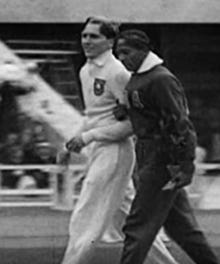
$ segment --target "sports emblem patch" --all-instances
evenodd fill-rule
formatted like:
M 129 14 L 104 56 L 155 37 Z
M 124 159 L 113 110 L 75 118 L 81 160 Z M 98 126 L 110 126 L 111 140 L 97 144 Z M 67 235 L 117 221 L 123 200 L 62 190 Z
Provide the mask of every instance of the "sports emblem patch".
M 140 98 L 138 91 L 136 90 L 137 91 L 133 91 L 131 95 L 132 105 L 137 108 L 144 108 L 144 106 L 141 101 Z
M 104 92 L 104 91 L 106 80 L 101 79 L 97 78 L 95 78 L 94 83 L 94 94 L 97 96 L 99 96 L 103 94 Z

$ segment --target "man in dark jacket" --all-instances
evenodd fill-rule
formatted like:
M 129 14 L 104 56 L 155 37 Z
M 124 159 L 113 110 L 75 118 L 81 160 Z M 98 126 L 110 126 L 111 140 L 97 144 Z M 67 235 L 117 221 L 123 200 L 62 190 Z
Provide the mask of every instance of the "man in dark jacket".
M 133 72 L 131 79 L 127 86 L 128 97 L 130 105 L 129 113 L 137 139 L 137 159 L 139 167 L 137 193 L 124 228 L 125 240 L 121 264 L 142 264 L 159 229 L 163 225 L 168 235 L 180 245 L 197 264 L 213 264 L 218 262 L 198 225 L 191 208 L 185 191 L 182 187 L 190 184 L 194 170 L 194 154 L 196 143 L 196 135 L 192 124 L 188 116 L 189 112 L 183 88 L 179 80 L 163 65 L 163 60 L 150 50 L 150 39 L 144 32 L 136 30 L 128 30 L 121 33 L 116 41 L 115 50 L 118 57 L 128 69 Z M 121 115 L 121 109 L 119 105 L 115 110 L 115 115 Z

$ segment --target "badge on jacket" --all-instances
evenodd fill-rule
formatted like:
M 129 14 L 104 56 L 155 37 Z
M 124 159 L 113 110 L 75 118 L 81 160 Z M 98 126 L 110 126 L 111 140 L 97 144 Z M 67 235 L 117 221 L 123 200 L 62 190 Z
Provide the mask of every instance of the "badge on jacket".
M 103 94 L 104 92 L 104 91 L 106 80 L 101 79 L 97 78 L 95 78 L 94 83 L 94 94 L 97 96 L 99 96 Z
M 131 95 L 132 105 L 137 108 L 141 108 L 140 109 L 144 108 L 144 106 L 140 99 L 140 98 L 139 94 L 137 90 L 136 90 L 134 91 L 133 91 Z

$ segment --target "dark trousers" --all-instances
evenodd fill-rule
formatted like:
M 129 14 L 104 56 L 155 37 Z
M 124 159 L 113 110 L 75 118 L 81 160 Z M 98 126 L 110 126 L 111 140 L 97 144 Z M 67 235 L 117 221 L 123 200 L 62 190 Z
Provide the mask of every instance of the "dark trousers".
M 125 234 L 125 241 L 121 260 L 121 264 L 142 264 L 161 226 L 164 226 L 166 231 L 172 239 L 180 245 L 197 264 L 217 264 L 218 262 L 198 225 L 191 208 L 185 190 L 181 189 L 177 191 L 162 191 L 161 188 L 166 183 L 169 178 L 168 172 L 161 166 L 157 166 L 158 163 L 152 163 L 151 165 L 143 168 L 139 174 L 139 182 L 136 196 L 133 202 L 131 210 L 123 230 Z
M 214 264 L 218 263 L 218 261 L 207 241 L 197 222 L 190 204 L 188 199 L 186 191 L 183 189 L 178 191 L 178 193 L 175 199 L 172 207 L 164 224 L 165 229 L 167 233 L 191 258 L 195 263 L 202 264 Z

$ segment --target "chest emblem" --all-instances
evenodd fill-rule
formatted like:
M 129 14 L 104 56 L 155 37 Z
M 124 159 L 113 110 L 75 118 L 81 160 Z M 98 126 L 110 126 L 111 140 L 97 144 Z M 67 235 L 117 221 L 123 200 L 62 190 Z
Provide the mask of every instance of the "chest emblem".
M 97 78 L 95 78 L 94 83 L 94 94 L 97 96 L 99 96 L 103 94 L 104 93 L 106 80 L 101 79 Z
M 138 91 L 133 91 L 131 94 L 131 98 L 132 104 L 133 106 L 140 109 L 144 108 L 144 106 L 140 99 L 140 97 Z

